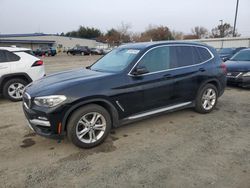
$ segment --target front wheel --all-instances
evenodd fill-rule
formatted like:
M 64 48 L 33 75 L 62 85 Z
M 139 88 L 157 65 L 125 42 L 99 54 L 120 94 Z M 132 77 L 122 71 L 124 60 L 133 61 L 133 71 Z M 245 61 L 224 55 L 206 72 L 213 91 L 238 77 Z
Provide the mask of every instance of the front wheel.
M 208 84 L 201 88 L 196 98 L 195 105 L 195 110 L 200 113 L 208 113 L 212 111 L 216 105 L 218 96 L 218 92 L 216 87 L 215 86 L 211 84 Z
M 73 144 L 74 144 L 79 147 L 84 148 L 91 148 L 96 146 L 102 143 L 108 135 L 110 131 L 111 127 L 111 119 L 109 114 L 106 109 L 98 105 L 90 104 L 79 109 L 73 113 L 69 120 L 67 128 L 67 133 L 69 140 L 71 140 Z

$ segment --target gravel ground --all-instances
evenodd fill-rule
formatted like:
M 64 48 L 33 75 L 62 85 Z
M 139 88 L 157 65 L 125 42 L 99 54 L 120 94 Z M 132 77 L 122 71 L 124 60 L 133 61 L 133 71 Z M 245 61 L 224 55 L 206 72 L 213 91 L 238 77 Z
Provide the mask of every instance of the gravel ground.
M 250 90 L 229 87 L 219 100 L 216 108 L 212 113 L 205 115 L 199 114 L 190 109 L 162 115 L 135 123 L 113 130 L 105 143 L 95 148 L 86 150 L 77 148 L 66 139 L 61 142 L 40 137 L 33 133 L 28 127 L 21 108 L 21 102 L 14 103 L 0 98 L 0 158 L 0 187 L 130 187 L 191 187 L 250 188 Z M 98 59 L 98 56 L 72 56 L 60 55 L 55 57 L 48 57 L 44 58 L 48 74 L 59 71 L 86 66 Z

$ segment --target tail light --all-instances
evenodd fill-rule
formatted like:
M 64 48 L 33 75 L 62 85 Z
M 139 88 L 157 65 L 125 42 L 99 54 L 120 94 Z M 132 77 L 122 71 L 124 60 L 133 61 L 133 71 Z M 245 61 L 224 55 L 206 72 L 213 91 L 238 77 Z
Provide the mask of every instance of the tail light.
M 39 60 L 35 62 L 32 66 L 32 67 L 39 66 L 43 65 L 43 61 L 41 60 Z
M 220 67 L 225 74 L 227 73 L 227 68 L 225 64 L 226 63 L 222 63 L 220 66 Z

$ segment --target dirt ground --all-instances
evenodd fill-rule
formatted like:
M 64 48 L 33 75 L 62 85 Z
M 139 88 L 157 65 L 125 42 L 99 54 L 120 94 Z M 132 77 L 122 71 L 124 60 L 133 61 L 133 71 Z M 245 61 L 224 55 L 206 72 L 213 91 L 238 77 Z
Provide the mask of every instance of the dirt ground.
M 191 109 L 184 110 L 159 116 L 138 122 L 113 130 L 105 143 L 93 149 L 80 149 L 71 144 L 67 139 L 59 142 L 38 136 L 31 131 L 28 127 L 22 111 L 21 102 L 15 103 L 0 98 L 0 187 L 130 187 L 191 187 L 250 188 L 250 90 L 229 87 L 219 100 L 216 108 L 212 113 L 205 115 L 198 114 Z M 43 59 L 46 65 L 47 74 L 55 72 L 88 65 L 99 56 L 71 56 L 61 55 L 56 57 L 47 57 Z

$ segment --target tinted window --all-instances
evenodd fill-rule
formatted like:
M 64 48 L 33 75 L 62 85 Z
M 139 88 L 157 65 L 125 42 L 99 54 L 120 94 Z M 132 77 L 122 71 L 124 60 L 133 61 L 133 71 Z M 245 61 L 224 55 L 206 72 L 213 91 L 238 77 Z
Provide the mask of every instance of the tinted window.
M 152 50 L 147 53 L 146 54 L 140 61 L 139 65 L 141 66 L 145 66 L 148 70 L 150 72 L 154 72 L 168 69 L 172 68 L 176 68 L 188 66 L 198 64 L 208 60 L 211 58 L 211 54 L 209 53 L 207 49 L 200 47 L 180 45 L 175 45 L 177 46 L 169 46 L 159 47 Z
M 21 58 L 20 57 L 13 53 L 8 51 L 5 51 L 6 55 L 7 55 L 8 61 L 17 61 Z
M 172 59 L 176 59 L 172 65 L 171 67 L 174 68 L 179 67 L 188 66 L 196 64 L 200 62 L 200 59 L 198 54 L 194 47 L 190 46 L 174 46 L 172 47 L 172 51 L 171 53 L 173 57 L 176 56 Z
M 140 61 L 139 64 L 139 66 L 145 66 L 149 72 L 152 72 L 164 70 L 170 68 L 170 51 L 170 47 L 166 46 L 167 47 L 159 47 L 152 50 L 147 53 L 146 54 Z
M 204 62 L 208 60 L 212 57 L 208 50 L 205 48 L 200 47 L 196 47 L 196 49 L 197 49 L 201 59 L 201 62 Z
M 171 68 L 175 68 L 187 66 L 193 65 L 197 64 L 201 62 L 201 59 L 199 54 L 195 47 L 191 46 L 171 46 L 170 49 L 171 64 Z
M 8 60 L 5 52 L 7 51 L 3 50 L 0 50 L 0 63 L 3 62 L 8 62 Z

